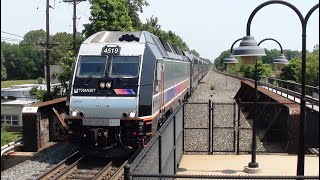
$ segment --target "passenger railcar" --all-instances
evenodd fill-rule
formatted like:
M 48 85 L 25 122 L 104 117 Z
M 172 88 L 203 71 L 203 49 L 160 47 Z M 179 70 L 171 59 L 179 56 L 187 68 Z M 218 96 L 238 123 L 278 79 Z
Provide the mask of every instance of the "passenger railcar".
M 183 100 L 190 96 L 201 78 L 206 74 L 205 62 L 159 38 L 148 32 L 144 31 L 134 32 L 104 31 L 96 33 L 85 40 L 80 47 L 72 78 L 70 79 L 71 90 L 68 97 L 69 115 L 66 119 L 70 139 L 79 139 L 82 145 L 99 147 L 100 148 L 107 148 L 119 145 L 134 149 L 145 144 L 148 139 L 156 132 L 165 120 Z

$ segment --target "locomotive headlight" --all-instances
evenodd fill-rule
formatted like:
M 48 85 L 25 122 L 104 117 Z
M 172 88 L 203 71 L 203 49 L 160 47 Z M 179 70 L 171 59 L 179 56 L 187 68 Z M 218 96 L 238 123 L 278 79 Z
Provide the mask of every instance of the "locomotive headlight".
M 71 116 L 76 117 L 78 113 L 76 112 L 78 111 L 72 111 L 71 114 Z
M 100 82 L 100 84 L 99 85 L 101 89 L 105 88 L 106 85 L 105 82 Z
M 106 88 L 109 89 L 111 88 L 111 82 L 107 82 L 105 85 Z
M 134 118 L 136 114 L 134 110 L 133 112 L 131 112 L 129 113 L 129 117 Z

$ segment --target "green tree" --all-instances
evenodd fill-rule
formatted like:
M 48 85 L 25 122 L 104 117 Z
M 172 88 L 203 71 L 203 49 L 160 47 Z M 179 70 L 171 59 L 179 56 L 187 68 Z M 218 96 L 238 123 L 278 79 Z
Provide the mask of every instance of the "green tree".
M 307 55 L 306 68 L 306 84 L 308 85 L 315 86 L 319 86 L 319 50 L 314 50 L 313 53 L 311 53 Z
M 166 32 L 162 30 L 161 29 L 161 25 L 159 25 L 158 20 L 158 18 L 153 16 L 150 16 L 152 17 L 146 19 L 147 22 L 145 24 L 144 23 L 140 29 L 141 30 L 147 31 L 155 35 L 156 36 L 163 38 L 166 34 Z
M 46 101 L 51 100 L 48 97 L 47 91 L 45 90 L 39 89 L 35 86 L 29 91 L 31 96 L 36 99 L 40 101 Z M 52 95 L 53 99 L 59 98 L 63 96 L 64 95 L 59 92 L 61 92 L 61 88 L 59 87 L 55 87 L 52 92 Z
M 293 51 L 289 49 L 290 50 L 283 50 L 283 52 L 286 58 L 290 61 L 292 59 L 301 58 L 302 55 L 300 51 L 294 50 L 296 51 Z
M 69 51 L 73 49 L 73 35 L 65 32 L 59 32 L 59 33 L 54 34 L 52 38 L 54 42 L 58 44 L 52 48 L 52 54 L 51 52 L 52 59 L 51 64 L 59 64 L 62 60 L 62 59 Z
M 319 55 L 319 45 L 317 43 L 314 47 L 313 52 L 314 54 Z
M 6 80 L 7 76 L 7 73 L 5 63 L 5 59 L 2 48 L 1 51 L 1 80 Z
M 42 29 L 38 30 L 34 30 L 30 31 L 24 35 L 23 40 L 19 43 L 22 45 L 31 44 L 44 43 L 46 40 L 46 32 Z
M 150 4 L 146 1 L 148 0 L 126 0 L 127 7 L 128 11 L 128 14 L 132 22 L 132 27 L 135 29 L 140 29 L 142 27 L 142 23 L 139 17 L 139 14 L 137 13 L 141 13 L 143 12 L 143 8 L 144 6 L 148 6 Z
M 3 51 L 4 57 L 6 61 L 5 62 L 5 66 L 7 70 L 7 78 L 8 80 L 12 80 L 19 79 L 21 76 L 21 68 L 23 65 L 21 61 L 20 60 L 21 54 L 19 45 L 15 44 L 11 44 L 3 42 L 1 44 L 1 48 Z
M 223 51 L 214 61 L 214 64 L 215 68 L 221 71 L 225 70 L 227 66 L 226 65 L 225 63 L 224 65 L 224 61 L 229 55 L 230 57 L 231 52 L 230 54 L 230 50 L 225 50 L 227 51 Z
M 261 61 L 263 60 L 258 60 L 257 65 L 257 74 L 258 78 L 261 77 L 270 77 L 272 72 L 271 65 L 269 64 L 265 64 Z M 247 65 L 241 64 L 240 67 L 240 71 L 243 75 L 243 77 L 247 78 L 254 79 L 255 68 L 254 65 Z
M 19 67 L 21 75 L 20 79 L 35 79 L 38 77 L 43 76 L 42 70 L 44 66 L 40 66 L 44 64 L 39 58 L 38 49 L 39 51 L 38 47 L 35 46 L 37 45 L 33 45 L 29 44 L 31 45 L 21 45 L 19 46 L 20 50 L 20 53 L 19 62 L 23 64 Z
M 97 32 L 105 30 L 112 31 L 133 31 L 132 22 L 128 14 L 128 10 L 126 6 L 126 1 L 124 0 L 92 0 L 91 12 L 91 16 L 89 19 L 91 23 L 89 24 L 85 24 L 84 27 L 85 27 L 84 31 L 83 31 L 86 37 L 88 37 Z
M 44 44 L 46 40 L 46 32 L 42 29 L 38 30 L 33 30 L 28 32 L 24 35 L 23 39 L 19 44 L 20 49 L 21 53 L 20 61 L 24 63 L 25 63 L 26 67 L 21 67 L 22 74 L 24 76 L 22 77 L 35 79 L 39 77 L 43 77 L 44 76 L 45 54 L 45 48 L 40 44 Z M 52 42 L 52 38 L 50 35 L 50 42 Z M 53 61 L 51 57 L 50 62 Z
M 147 31 L 164 40 L 165 40 L 181 49 L 182 50 L 186 51 L 189 49 L 187 45 L 180 36 L 176 35 L 173 31 L 170 30 L 167 32 L 163 30 L 161 30 L 161 26 L 158 23 L 158 18 L 153 16 L 150 16 L 152 17 L 146 19 L 147 23 L 143 24 L 140 30 L 142 30 Z
M 69 51 L 63 54 L 65 55 L 62 57 L 61 58 L 61 62 L 60 60 L 59 64 L 61 68 L 60 71 L 54 74 L 53 73 L 53 78 L 57 78 L 61 84 L 64 90 L 62 96 L 67 94 L 64 94 L 68 88 L 67 80 L 68 82 L 71 76 L 72 69 L 72 64 L 74 61 L 74 55 L 72 51 Z
M 65 90 L 68 89 L 68 85 L 67 81 L 69 81 L 71 74 L 72 63 L 75 62 L 75 53 L 72 48 L 73 48 L 73 36 L 74 35 L 63 32 L 59 33 L 56 33 L 52 38 L 55 42 L 59 43 L 59 45 L 54 47 L 53 50 L 52 54 L 54 61 L 55 59 L 56 64 L 60 65 L 61 68 L 60 71 L 53 74 L 53 78 L 57 78 Z M 77 36 L 76 41 L 77 39 L 77 44 L 81 44 L 84 40 L 84 37 L 80 34 L 78 32 Z
M 274 60 L 275 59 L 280 55 L 280 51 L 276 49 L 270 49 L 272 50 L 265 49 L 266 55 L 266 56 L 261 57 L 263 63 L 268 64 L 272 64 Z
M 306 64 L 306 77 L 305 75 L 307 85 L 315 86 L 319 86 L 319 49 L 317 45 L 314 48 L 313 52 L 309 53 L 307 53 Z M 301 61 L 301 57 L 290 60 L 289 65 L 288 65 L 283 68 L 282 69 L 280 76 L 281 79 L 294 81 L 300 83 L 302 78 L 301 75 L 301 66 L 302 62 Z
M 192 49 L 191 52 L 193 55 L 199 58 L 200 58 L 200 55 L 196 50 Z
M 280 78 L 284 80 L 289 80 L 297 82 L 299 79 L 298 74 L 301 74 L 301 59 L 297 58 L 293 59 L 292 59 L 287 66 L 283 67 L 281 71 Z

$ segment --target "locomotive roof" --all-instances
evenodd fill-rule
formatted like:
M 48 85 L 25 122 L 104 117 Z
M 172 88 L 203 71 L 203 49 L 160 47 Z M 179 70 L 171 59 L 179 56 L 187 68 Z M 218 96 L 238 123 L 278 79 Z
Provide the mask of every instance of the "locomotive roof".
M 97 43 L 121 43 L 125 42 L 126 43 L 137 42 L 142 44 L 149 43 L 153 44 L 157 47 L 156 50 L 160 52 L 161 56 L 164 58 L 174 59 L 178 59 L 186 61 L 189 61 L 185 53 L 174 45 L 173 45 L 162 39 L 146 31 L 137 31 L 133 32 L 123 31 L 102 31 L 96 33 L 92 35 L 83 42 L 84 44 Z

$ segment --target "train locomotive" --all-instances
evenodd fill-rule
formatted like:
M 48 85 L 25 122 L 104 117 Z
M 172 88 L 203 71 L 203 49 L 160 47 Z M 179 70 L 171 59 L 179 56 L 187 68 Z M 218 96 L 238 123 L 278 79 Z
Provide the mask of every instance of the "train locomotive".
M 146 31 L 129 32 L 111 31 L 102 31 L 94 34 L 85 40 L 80 47 L 77 59 L 74 65 L 72 76 L 70 82 L 70 91 L 68 95 L 67 105 L 69 109 L 69 116 L 65 119 L 67 126 L 67 131 L 71 142 L 78 142 L 87 148 L 94 147 L 105 149 L 111 148 L 118 145 L 130 149 L 135 149 L 146 144 L 149 139 L 154 135 L 171 113 L 175 110 L 184 99 L 191 95 L 201 78 L 207 73 L 209 66 L 207 63 L 187 52 L 181 50 L 175 46 L 160 38 Z

